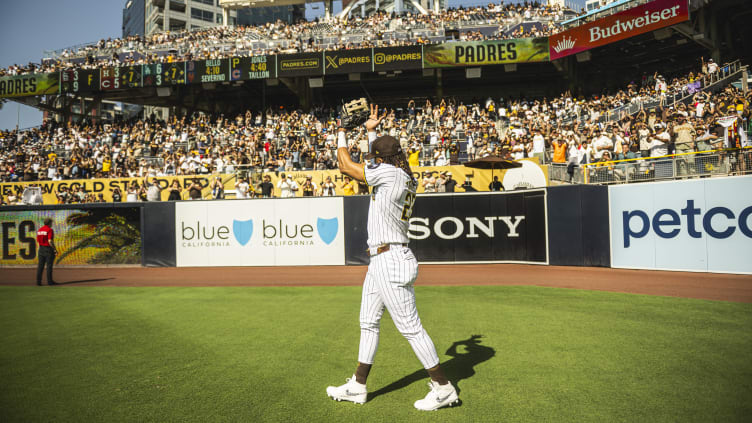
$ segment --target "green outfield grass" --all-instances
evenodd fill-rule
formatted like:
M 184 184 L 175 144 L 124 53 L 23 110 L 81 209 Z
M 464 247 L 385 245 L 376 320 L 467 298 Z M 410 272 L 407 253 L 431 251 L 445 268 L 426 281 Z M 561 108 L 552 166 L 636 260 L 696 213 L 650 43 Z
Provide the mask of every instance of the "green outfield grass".
M 331 401 L 324 392 L 327 385 L 344 383 L 354 370 L 357 358 L 360 289 L 353 287 L 271 288 L 216 288 L 0 287 L 0 316 L 2 327 L 0 347 L 0 422 L 71 421 L 246 422 L 281 421 L 401 422 L 405 421 L 478 422 L 514 421 L 535 422 L 672 422 L 747 421 L 752 415 L 752 304 L 720 302 L 537 287 L 420 287 L 416 287 L 420 315 L 438 350 L 449 377 L 458 384 L 462 405 L 430 413 L 416 411 L 411 403 L 427 394 L 427 377 L 410 348 L 385 313 L 380 349 L 369 380 L 370 400 L 364 406 Z M 480 342 L 470 341 L 471 335 L 483 335 Z

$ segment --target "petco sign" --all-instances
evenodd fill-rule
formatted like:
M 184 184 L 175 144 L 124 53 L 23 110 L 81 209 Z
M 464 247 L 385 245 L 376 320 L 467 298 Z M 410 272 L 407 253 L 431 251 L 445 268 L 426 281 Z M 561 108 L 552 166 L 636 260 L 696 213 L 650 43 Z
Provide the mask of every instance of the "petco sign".
M 647 3 L 559 33 L 549 37 L 550 53 L 550 61 L 604 45 L 689 20 L 688 4 L 687 0 L 656 0 Z
M 752 273 L 752 261 L 747 257 L 752 246 L 752 176 L 609 187 L 611 229 L 612 267 L 722 272 L 731 273 Z
M 176 204 L 176 246 L 178 266 L 254 266 L 289 265 L 344 265 L 343 209 L 341 198 L 327 198 L 307 199 L 301 198 L 281 200 L 247 200 L 200 202 L 182 202 Z

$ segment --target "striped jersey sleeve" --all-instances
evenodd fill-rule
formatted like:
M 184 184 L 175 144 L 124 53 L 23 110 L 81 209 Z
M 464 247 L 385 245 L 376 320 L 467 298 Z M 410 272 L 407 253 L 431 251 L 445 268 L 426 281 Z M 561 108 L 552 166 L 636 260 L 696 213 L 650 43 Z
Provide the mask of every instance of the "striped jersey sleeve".
M 394 167 L 386 165 L 378 164 L 371 164 L 364 166 L 364 175 L 366 184 L 372 187 L 377 187 L 384 184 L 385 179 L 387 179 L 387 174 L 393 173 Z

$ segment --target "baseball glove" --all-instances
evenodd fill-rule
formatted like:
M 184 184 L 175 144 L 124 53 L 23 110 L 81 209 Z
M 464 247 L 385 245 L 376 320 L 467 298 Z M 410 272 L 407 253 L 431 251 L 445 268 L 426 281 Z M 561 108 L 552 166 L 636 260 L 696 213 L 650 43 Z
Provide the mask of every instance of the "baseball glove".
M 365 123 L 369 119 L 370 112 L 368 104 L 365 98 L 361 98 L 344 104 L 341 109 L 341 126 L 346 129 L 351 130 Z

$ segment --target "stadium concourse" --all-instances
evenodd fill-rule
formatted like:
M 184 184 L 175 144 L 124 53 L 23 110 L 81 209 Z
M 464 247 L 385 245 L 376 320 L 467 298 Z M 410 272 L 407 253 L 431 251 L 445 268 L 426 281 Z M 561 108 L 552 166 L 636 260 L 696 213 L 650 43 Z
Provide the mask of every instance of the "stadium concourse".
M 632 83 L 616 92 L 577 98 L 566 91 L 553 98 L 505 98 L 465 103 L 453 98 L 409 102 L 398 108 L 389 110 L 380 130 L 398 138 L 407 152 L 412 167 L 457 165 L 471 159 L 495 155 L 512 161 L 534 156 L 542 163 L 576 166 L 597 163 L 608 165 L 617 160 L 664 156 L 677 153 L 744 148 L 750 146 L 750 92 L 745 95 L 732 85 L 718 86 L 721 66 L 698 58 L 696 70 L 685 75 L 634 74 Z M 250 111 L 234 116 L 197 114 L 161 121 L 153 118 L 106 124 L 83 123 L 62 125 L 48 119 L 41 127 L 23 131 L 0 132 L 0 182 L 21 184 L 6 185 L 0 193 L 0 204 L 20 204 L 23 188 L 35 182 L 111 178 L 138 178 L 119 194 L 120 201 L 146 200 L 145 177 L 210 176 L 252 170 L 256 172 L 282 172 L 336 169 L 334 134 L 337 126 L 338 110 L 321 105 L 308 112 L 289 110 Z M 362 128 L 350 134 L 351 157 L 360 162 L 367 145 Z M 80 189 L 75 192 L 57 192 L 60 203 L 105 201 Z M 746 173 L 752 165 L 749 151 L 743 153 L 733 172 Z M 201 197 L 222 198 L 205 185 Z M 189 184 L 177 184 L 178 193 L 190 189 Z M 170 189 L 163 190 L 161 199 L 169 198 Z M 282 194 L 277 186 L 274 196 Z
M 574 11 L 565 8 L 534 3 L 516 4 L 490 3 L 486 6 L 445 10 L 423 14 L 393 14 L 381 12 L 365 17 L 334 18 L 289 24 L 279 21 L 258 26 L 219 27 L 190 31 L 167 31 L 151 35 L 102 40 L 79 47 L 52 52 L 40 64 L 14 65 L 0 71 L 0 76 L 50 72 L 72 69 L 91 69 L 106 66 L 121 66 L 171 62 L 179 60 L 197 60 L 269 54 L 311 52 L 373 47 L 387 47 L 433 43 L 444 40 L 446 31 L 457 28 L 457 40 L 462 41 L 495 40 L 532 37 L 543 37 L 558 32 L 561 28 L 556 24 L 576 15 Z

